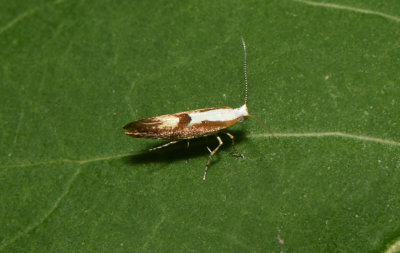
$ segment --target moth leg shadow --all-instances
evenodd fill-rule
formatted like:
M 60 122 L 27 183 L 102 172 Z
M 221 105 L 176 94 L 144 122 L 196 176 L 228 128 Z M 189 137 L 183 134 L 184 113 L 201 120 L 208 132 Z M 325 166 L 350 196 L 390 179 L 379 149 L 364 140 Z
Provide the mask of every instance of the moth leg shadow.
M 164 144 L 159 142 L 155 144 L 149 145 L 140 153 L 123 158 L 125 163 L 131 165 L 155 163 L 162 163 L 169 164 L 175 162 L 175 161 L 188 160 L 199 157 L 204 157 L 206 163 L 209 153 L 206 146 L 215 147 L 219 144 L 214 134 L 210 136 L 188 140 L 190 143 L 189 148 L 187 144 L 187 140 L 182 140 L 172 145 L 162 148 L 150 151 L 148 150 Z M 219 150 L 218 154 L 224 150 L 232 148 L 232 141 L 230 137 L 223 132 L 222 131 L 219 135 L 223 141 L 223 144 Z M 246 139 L 245 132 L 238 130 L 240 131 L 229 131 L 235 138 L 235 146 Z M 211 164 L 217 162 L 216 156 Z M 160 167 L 157 171 L 161 169 Z

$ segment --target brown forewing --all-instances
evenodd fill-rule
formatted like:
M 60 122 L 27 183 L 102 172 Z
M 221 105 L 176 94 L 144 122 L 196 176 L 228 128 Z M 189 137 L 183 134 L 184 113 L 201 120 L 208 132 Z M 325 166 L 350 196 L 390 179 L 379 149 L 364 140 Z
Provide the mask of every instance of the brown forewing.
M 225 109 L 230 107 L 215 107 L 213 108 L 209 108 L 190 111 L 173 114 L 169 114 L 150 118 L 143 119 L 128 124 L 123 128 L 126 130 L 126 134 L 138 138 L 143 138 L 164 139 L 175 140 L 196 138 L 213 134 L 230 127 L 236 124 L 238 121 L 237 119 L 229 121 L 204 121 L 201 123 L 188 126 L 191 120 L 189 113 L 202 112 L 217 109 Z M 165 125 L 165 121 L 169 119 L 174 120 L 179 119 L 178 124 Z
M 204 121 L 201 123 L 192 125 L 191 127 L 186 128 L 182 131 L 179 131 L 175 133 L 175 139 L 189 139 L 201 137 L 211 135 L 219 132 L 220 131 L 230 127 L 236 124 L 239 121 L 236 119 L 229 121 Z

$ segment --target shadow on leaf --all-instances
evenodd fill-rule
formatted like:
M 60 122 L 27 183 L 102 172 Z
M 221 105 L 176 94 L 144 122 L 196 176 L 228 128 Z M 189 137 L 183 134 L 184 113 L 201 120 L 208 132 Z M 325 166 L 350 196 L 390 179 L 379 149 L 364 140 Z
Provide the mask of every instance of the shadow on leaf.
M 156 163 L 171 163 L 175 161 L 192 159 L 198 157 L 205 157 L 205 162 L 207 161 L 209 154 L 207 150 L 207 146 L 211 149 L 217 148 L 218 142 L 214 135 L 205 137 L 188 140 L 190 141 L 189 147 L 187 147 L 187 141 L 183 140 L 177 143 L 167 147 L 152 151 L 149 151 L 150 148 L 153 148 L 168 142 L 166 142 L 155 145 L 148 146 L 142 153 L 137 154 L 123 158 L 124 162 L 131 165 L 137 164 Z M 217 154 L 227 149 L 232 149 L 232 141 L 226 134 L 222 133 L 219 135 L 224 143 L 218 151 Z M 245 132 L 241 131 L 229 131 L 235 138 L 235 145 L 241 142 L 246 139 Z M 218 156 L 214 156 L 212 163 L 218 161 Z

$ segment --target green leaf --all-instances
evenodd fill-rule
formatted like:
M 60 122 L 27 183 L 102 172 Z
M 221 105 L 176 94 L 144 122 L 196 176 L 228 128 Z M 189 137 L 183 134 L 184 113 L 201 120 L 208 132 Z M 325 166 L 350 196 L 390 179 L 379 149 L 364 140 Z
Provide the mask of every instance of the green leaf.
M 282 1 L 7 1 L 2 0 L 0 12 L 0 123 L 0 252 L 281 252 L 400 252 L 400 84 L 399 1 Z M 244 100 L 243 52 L 240 38 L 243 34 L 248 48 L 249 110 L 272 129 L 275 139 L 251 119 L 232 128 L 231 132 L 236 138 L 236 148 L 245 158 L 233 157 L 229 138 L 222 136 L 225 143 L 213 160 L 204 183 L 201 178 L 209 155 L 205 147 L 216 148 L 217 140 L 213 137 L 192 141 L 188 149 L 185 142 L 154 152 L 145 151 L 165 142 L 156 140 L 133 139 L 125 135 L 122 126 L 131 121 L 163 114 L 216 106 L 240 107 Z

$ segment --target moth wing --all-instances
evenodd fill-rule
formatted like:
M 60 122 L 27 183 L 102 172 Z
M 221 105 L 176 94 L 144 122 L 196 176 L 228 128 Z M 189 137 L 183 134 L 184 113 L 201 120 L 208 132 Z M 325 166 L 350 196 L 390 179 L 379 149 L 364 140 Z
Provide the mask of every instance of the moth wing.
M 168 115 L 156 116 L 158 117 L 147 118 L 132 122 L 128 124 L 123 127 L 125 129 L 125 133 L 133 137 L 156 138 L 163 138 L 164 135 L 167 135 L 172 132 L 174 128 L 176 128 L 179 122 L 179 117 L 173 114 L 166 114 Z
M 229 107 L 214 107 L 212 108 L 207 108 L 182 112 L 173 114 L 167 114 L 165 115 L 142 119 L 128 124 L 124 126 L 125 133 L 131 137 L 142 138 L 165 139 L 174 140 L 188 139 L 200 137 L 212 134 L 236 124 L 237 119 L 228 119 L 219 120 L 219 117 L 224 116 L 220 114 L 214 115 L 217 112 L 223 112 L 223 110 L 234 110 Z M 193 121 L 192 116 L 196 119 Z

